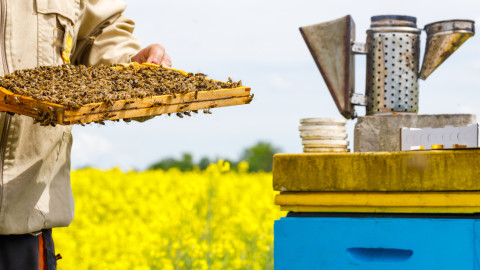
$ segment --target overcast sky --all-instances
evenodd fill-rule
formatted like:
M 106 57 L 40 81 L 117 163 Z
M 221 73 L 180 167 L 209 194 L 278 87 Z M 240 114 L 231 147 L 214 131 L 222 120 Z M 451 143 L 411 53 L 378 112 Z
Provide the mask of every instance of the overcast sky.
M 135 34 L 145 46 L 152 43 L 161 43 L 166 47 L 175 67 L 189 72 L 204 72 L 212 79 L 225 80 L 230 77 L 252 88 L 255 98 L 251 104 L 214 109 L 212 115 L 201 114 L 188 118 L 160 116 L 144 123 L 109 123 L 105 125 L 74 126 L 74 143 L 72 155 L 72 167 L 77 168 L 89 165 L 102 168 L 120 167 L 126 170 L 131 168 L 144 169 L 153 162 L 165 157 L 180 157 L 183 152 L 192 153 L 197 160 L 203 156 L 237 158 L 243 149 L 259 141 L 268 141 L 288 153 L 300 153 L 302 149 L 298 131 L 299 119 L 309 117 L 341 117 L 311 56 L 298 30 L 302 26 L 328 21 L 350 14 L 356 23 L 356 41 L 364 43 L 371 16 L 389 14 L 416 16 L 418 29 L 431 22 L 450 19 L 480 19 L 480 2 L 463 0 L 453 1 L 328 1 L 244 0 L 195 0 L 173 1 L 149 0 L 128 0 L 125 14 L 136 22 Z M 458 113 L 480 114 L 480 38 L 473 36 L 425 81 L 420 81 L 419 109 L 421 114 Z M 356 92 L 365 93 L 365 56 L 356 56 Z M 353 146 L 353 127 L 356 121 L 348 121 L 349 143 Z M 364 116 L 364 109 L 357 107 L 360 116 Z M 422 33 L 422 54 L 426 36 Z

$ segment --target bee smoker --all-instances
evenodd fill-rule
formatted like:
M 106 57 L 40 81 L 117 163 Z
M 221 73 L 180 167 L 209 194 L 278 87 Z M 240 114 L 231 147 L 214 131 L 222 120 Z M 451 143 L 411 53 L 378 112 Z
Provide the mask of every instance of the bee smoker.
M 416 17 L 393 15 L 372 16 L 371 21 L 371 28 L 367 30 L 367 38 L 366 43 L 355 42 L 355 25 L 350 15 L 336 20 L 300 28 L 303 37 L 320 71 L 341 114 L 347 118 L 357 117 L 353 106 L 358 105 L 366 106 L 366 115 L 391 114 L 418 114 L 418 78 L 425 79 L 447 58 L 470 37 L 474 35 L 474 22 L 469 20 L 453 20 L 436 22 L 426 25 L 427 43 L 421 69 L 419 73 L 421 30 L 416 27 Z M 354 54 L 366 54 L 367 59 L 366 86 L 365 95 L 354 93 L 354 58 Z

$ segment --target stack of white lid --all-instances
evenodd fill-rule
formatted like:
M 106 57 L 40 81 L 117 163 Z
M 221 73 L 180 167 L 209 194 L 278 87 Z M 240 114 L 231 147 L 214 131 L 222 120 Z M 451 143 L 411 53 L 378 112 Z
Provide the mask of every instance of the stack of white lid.
M 349 152 L 348 146 L 347 135 L 345 125 L 347 120 L 339 118 L 306 118 L 300 120 L 300 135 L 304 149 L 303 148 L 304 153 L 334 152 Z

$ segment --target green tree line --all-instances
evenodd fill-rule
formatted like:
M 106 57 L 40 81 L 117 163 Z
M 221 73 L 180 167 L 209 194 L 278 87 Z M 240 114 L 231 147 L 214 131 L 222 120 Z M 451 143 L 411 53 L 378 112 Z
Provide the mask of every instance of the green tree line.
M 273 164 L 273 154 L 281 152 L 280 148 L 274 146 L 268 142 L 259 142 L 254 145 L 243 150 L 238 160 L 222 159 L 230 163 L 232 168 L 236 168 L 241 161 L 246 161 L 249 165 L 249 171 L 254 172 L 260 171 L 271 172 Z M 220 158 L 215 159 L 211 159 L 207 157 L 202 157 L 198 162 L 194 162 L 193 156 L 189 153 L 183 153 L 180 159 L 170 157 L 162 159 L 149 166 L 148 170 L 153 170 L 158 169 L 167 170 L 171 168 L 177 168 L 183 171 L 187 171 L 192 170 L 196 167 L 202 170 L 208 167 L 209 164 L 217 162 Z

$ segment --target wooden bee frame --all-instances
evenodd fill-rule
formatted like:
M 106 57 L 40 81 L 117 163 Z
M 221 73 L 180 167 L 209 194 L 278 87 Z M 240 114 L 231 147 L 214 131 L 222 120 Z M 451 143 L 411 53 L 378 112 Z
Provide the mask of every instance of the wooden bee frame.
M 191 111 L 229 106 L 247 104 L 251 102 L 253 96 L 250 95 L 250 88 L 242 86 L 237 88 L 192 92 L 181 94 L 155 96 L 141 99 L 123 100 L 112 102 L 104 102 L 87 104 L 77 109 L 70 108 L 59 104 L 38 100 L 28 97 L 15 94 L 3 88 L 0 88 L 0 111 L 14 113 L 28 116 L 38 119 L 48 119 L 48 123 L 64 125 L 83 124 L 94 122 L 151 116 L 172 113 Z

